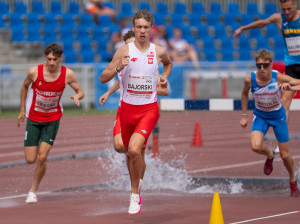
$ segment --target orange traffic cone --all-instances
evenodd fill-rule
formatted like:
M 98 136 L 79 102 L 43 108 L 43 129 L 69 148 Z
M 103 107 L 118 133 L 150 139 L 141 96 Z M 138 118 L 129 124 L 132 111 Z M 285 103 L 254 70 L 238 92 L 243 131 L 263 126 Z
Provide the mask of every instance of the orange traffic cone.
M 196 121 L 194 129 L 194 133 L 192 145 L 195 146 L 202 146 L 203 142 L 202 143 L 202 138 L 200 128 L 200 123 L 197 121 Z

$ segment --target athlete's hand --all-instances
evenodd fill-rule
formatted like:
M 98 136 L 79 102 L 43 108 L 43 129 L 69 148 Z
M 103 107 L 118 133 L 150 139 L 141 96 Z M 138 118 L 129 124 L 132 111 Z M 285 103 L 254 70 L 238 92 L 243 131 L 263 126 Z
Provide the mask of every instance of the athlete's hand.
M 283 91 L 292 91 L 293 89 L 293 87 L 288 83 L 281 83 L 283 84 L 279 84 L 279 88 Z
M 241 127 L 246 128 L 248 124 L 248 118 L 245 116 L 243 116 L 240 121 L 240 123 Z
M 102 107 L 104 105 L 109 96 L 109 94 L 107 93 L 103 94 L 99 99 L 99 103 Z
M 70 98 L 74 100 L 75 104 L 78 106 L 80 106 L 79 98 L 78 94 L 74 94 L 74 95 L 70 97 Z
M 120 71 L 124 69 L 124 67 L 128 65 L 129 63 L 130 56 L 129 55 L 125 55 L 121 58 L 120 65 L 118 65 L 118 70 Z
M 161 78 L 160 76 L 159 83 L 160 81 L 160 86 L 163 88 L 167 88 L 168 87 L 168 83 L 167 79 L 162 76 Z
M 22 125 L 24 121 L 25 117 L 25 112 L 23 111 L 21 111 L 18 116 L 18 120 L 17 125 L 19 128 L 21 124 Z
M 235 30 L 233 34 L 233 38 L 239 38 L 239 35 L 240 37 L 242 33 L 242 29 L 240 28 L 239 28 Z

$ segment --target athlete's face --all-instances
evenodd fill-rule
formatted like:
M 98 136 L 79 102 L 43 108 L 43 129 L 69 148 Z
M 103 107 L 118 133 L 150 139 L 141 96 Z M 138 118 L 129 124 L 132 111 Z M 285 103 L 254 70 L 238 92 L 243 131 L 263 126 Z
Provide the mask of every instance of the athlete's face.
M 51 53 L 53 52 L 49 53 L 48 55 L 45 55 L 45 58 L 47 66 L 49 70 L 50 71 L 54 71 L 58 68 L 60 63 L 62 59 L 62 56 L 58 57 L 59 56 L 55 56 Z
M 268 61 L 270 60 L 259 59 L 256 61 L 256 65 L 258 74 L 264 77 L 269 77 L 267 76 L 271 75 L 272 71 L 272 62 Z
M 293 20 L 294 20 L 297 13 L 297 1 L 291 0 L 284 3 L 281 3 L 281 8 L 287 19 L 292 21 Z
M 151 22 L 146 21 L 144 18 L 139 18 L 141 19 L 136 19 L 134 22 L 134 26 L 133 24 L 132 29 L 135 33 L 135 36 L 136 40 L 140 43 L 144 43 L 149 42 L 151 31 L 152 33 L 152 27 Z

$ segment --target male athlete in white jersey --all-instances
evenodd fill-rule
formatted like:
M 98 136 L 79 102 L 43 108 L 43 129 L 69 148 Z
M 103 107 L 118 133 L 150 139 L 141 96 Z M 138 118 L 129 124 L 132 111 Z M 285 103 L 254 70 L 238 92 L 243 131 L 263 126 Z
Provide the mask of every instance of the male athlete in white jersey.
M 146 10 L 140 10 L 134 15 L 132 29 L 135 33 L 135 41 L 119 48 L 115 54 L 111 62 L 106 69 L 102 72 L 100 80 L 103 83 L 110 81 L 117 73 L 122 72 L 123 93 L 123 99 L 121 105 L 120 113 L 121 133 L 123 142 L 125 147 L 128 152 L 129 160 L 129 168 L 131 183 L 131 187 L 130 204 L 128 214 L 136 214 L 140 212 L 141 200 L 139 193 L 139 182 L 141 178 L 142 166 L 143 163 L 141 151 L 143 146 L 147 140 L 158 119 L 159 114 L 157 102 L 157 88 L 158 82 L 163 88 L 167 83 L 167 79 L 171 72 L 172 67 L 172 63 L 165 49 L 150 42 L 150 34 L 153 28 L 153 15 Z M 163 70 L 162 77 L 158 79 L 158 66 L 160 62 L 163 64 Z
M 272 71 L 272 58 L 271 54 L 268 50 L 262 49 L 257 53 L 256 62 L 257 70 L 246 76 L 242 93 L 242 116 L 240 124 L 243 128 L 247 127 L 248 121 L 247 115 L 248 99 L 249 90 L 251 90 L 255 104 L 254 112 L 254 117 L 251 132 L 251 147 L 254 152 L 267 156 L 264 168 L 264 173 L 269 176 L 274 168 L 272 164 L 274 159 L 275 153 L 268 149 L 266 145 L 263 143 L 264 137 L 270 127 L 273 127 L 274 132 L 277 139 L 281 157 L 286 168 L 289 174 L 290 188 L 292 197 L 299 197 L 299 191 L 297 186 L 294 169 L 294 163 L 289 151 L 289 136 L 286 118 L 285 108 L 282 106 L 281 99 L 281 93 L 280 86 L 283 86 L 282 89 L 295 90 L 300 89 L 300 81 L 289 76 L 282 74 L 275 70 Z

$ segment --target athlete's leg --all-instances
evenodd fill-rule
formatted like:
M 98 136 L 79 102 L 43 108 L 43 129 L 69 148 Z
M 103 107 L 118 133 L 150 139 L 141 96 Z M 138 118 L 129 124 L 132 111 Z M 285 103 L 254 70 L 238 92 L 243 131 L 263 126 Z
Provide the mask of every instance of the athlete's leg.
M 283 161 L 284 165 L 286 168 L 289 174 L 290 182 L 294 182 L 296 181 L 295 177 L 294 168 L 294 162 L 289 152 L 289 142 L 286 142 L 282 143 L 278 143 L 280 151 L 280 155 Z
M 129 162 L 129 169 L 131 180 L 131 192 L 137 194 L 138 194 L 139 182 L 141 178 L 142 170 L 143 166 L 142 149 L 143 146 L 145 142 L 145 137 L 138 133 L 133 133 L 133 134 L 130 139 L 129 144 L 128 150 Z
M 119 134 L 116 134 L 113 139 L 113 142 L 115 150 L 119 153 L 124 153 L 126 152 L 122 139 L 120 132 Z
M 284 107 L 286 112 L 287 122 L 288 124 L 289 118 L 290 107 L 292 100 L 292 99 L 295 93 L 295 91 L 282 91 L 282 103 Z
M 145 157 L 145 150 L 142 150 L 142 163 L 141 178 L 139 178 L 143 180 L 146 168 Z
M 269 158 L 272 159 L 273 157 L 273 152 L 267 148 L 267 146 L 263 143 L 264 135 L 262 132 L 258 131 L 252 131 L 251 134 L 251 147 L 253 151 L 259 154 L 261 154 L 265 155 Z
M 48 154 L 51 148 L 51 145 L 47 143 L 43 142 L 41 142 L 39 147 L 39 151 L 37 157 L 37 164 L 34 173 L 34 180 L 31 188 L 30 191 L 36 193 L 38 189 L 38 187 L 46 171 L 46 165 Z M 25 155 L 27 150 L 28 152 L 28 149 L 25 149 Z

